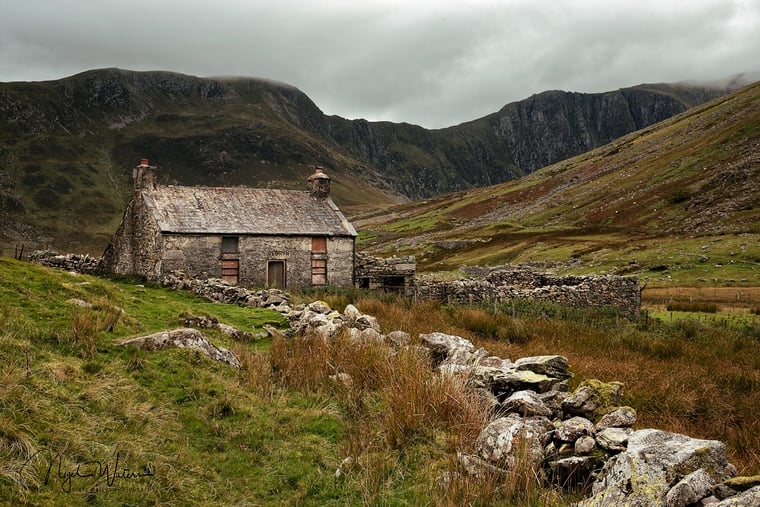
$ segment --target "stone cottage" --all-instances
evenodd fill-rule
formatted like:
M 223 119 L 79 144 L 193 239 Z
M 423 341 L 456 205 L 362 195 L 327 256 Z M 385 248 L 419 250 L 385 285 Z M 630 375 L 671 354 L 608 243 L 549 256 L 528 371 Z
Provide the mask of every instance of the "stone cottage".
M 133 171 L 134 190 L 132 198 L 125 210 L 122 222 L 103 255 L 102 266 L 104 271 L 120 274 L 139 274 L 150 280 L 158 280 L 170 270 L 183 270 L 192 277 L 220 277 L 234 284 L 286 288 L 330 285 L 351 287 L 354 282 L 355 230 L 330 198 L 330 179 L 320 167 L 307 179 L 307 191 L 264 189 L 245 187 L 192 187 L 159 185 L 156 181 L 156 168 L 143 159 Z

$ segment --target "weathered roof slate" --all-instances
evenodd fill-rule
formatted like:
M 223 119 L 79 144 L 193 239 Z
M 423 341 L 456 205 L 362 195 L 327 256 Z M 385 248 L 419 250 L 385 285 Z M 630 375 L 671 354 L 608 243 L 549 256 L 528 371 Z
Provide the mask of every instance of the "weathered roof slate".
M 141 191 L 143 198 L 162 232 L 197 234 L 235 234 L 356 236 L 356 231 L 330 199 L 317 199 L 305 191 L 261 189 L 246 187 L 204 187 L 158 186 L 153 189 Z

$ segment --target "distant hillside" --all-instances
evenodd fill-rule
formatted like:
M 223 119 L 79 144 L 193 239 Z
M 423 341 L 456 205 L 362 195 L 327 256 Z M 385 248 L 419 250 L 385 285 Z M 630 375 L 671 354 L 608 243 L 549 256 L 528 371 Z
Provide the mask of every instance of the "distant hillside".
M 709 88 L 685 85 L 638 85 L 606 93 L 590 94 L 550 91 L 504 106 L 500 111 L 474 121 L 440 130 L 428 130 L 409 124 L 375 123 L 330 118 L 330 136 L 353 155 L 387 176 L 394 189 L 413 199 L 429 197 L 440 193 L 490 185 L 518 178 L 542 167 L 603 145 L 621 136 L 661 121 L 726 93 L 728 88 Z
M 419 201 L 355 219 L 355 225 L 362 230 L 360 248 L 370 252 L 417 254 L 418 267 L 429 271 L 452 270 L 464 265 L 496 265 L 508 262 L 543 262 L 565 271 L 631 273 L 662 283 L 676 282 L 695 283 L 716 282 L 743 285 L 760 285 L 760 82 L 658 124 L 617 139 L 610 144 L 540 170 L 517 181 Z
M 192 185 L 246 185 L 301 189 L 312 165 L 324 165 L 334 180 L 334 199 L 350 216 L 409 199 L 493 184 L 520 177 L 544 165 L 583 152 L 724 93 L 726 89 L 689 86 L 647 85 L 601 94 L 547 92 L 504 107 L 501 111 L 469 123 L 435 131 L 407 124 L 379 123 L 325 116 L 307 96 L 293 86 L 259 79 L 229 78 L 205 79 L 165 72 L 136 72 L 103 68 L 56 81 L 0 84 L 0 246 L 21 243 L 36 247 L 51 245 L 61 249 L 99 253 L 117 226 L 130 191 L 130 169 L 144 157 L 158 166 L 164 182 Z

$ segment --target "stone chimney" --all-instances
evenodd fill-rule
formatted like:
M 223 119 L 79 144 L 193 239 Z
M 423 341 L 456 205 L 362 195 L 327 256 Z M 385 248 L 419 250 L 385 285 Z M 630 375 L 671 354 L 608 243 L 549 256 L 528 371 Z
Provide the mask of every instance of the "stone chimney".
M 149 165 L 148 159 L 141 159 L 141 163 L 133 169 L 133 187 L 135 192 L 138 192 L 142 190 L 151 190 L 155 189 L 155 175 L 156 167 Z
M 316 167 L 315 173 L 308 177 L 307 182 L 307 188 L 312 196 L 321 199 L 329 198 L 330 192 L 330 179 L 324 172 L 323 167 Z

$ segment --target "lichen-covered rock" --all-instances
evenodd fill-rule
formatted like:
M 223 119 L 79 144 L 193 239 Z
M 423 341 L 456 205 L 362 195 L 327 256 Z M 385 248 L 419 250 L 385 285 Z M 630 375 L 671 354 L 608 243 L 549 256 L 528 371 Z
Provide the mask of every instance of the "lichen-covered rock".
M 574 452 L 579 455 L 583 455 L 591 453 L 596 447 L 596 442 L 594 438 L 590 436 L 581 436 L 575 441 L 574 446 Z
M 561 406 L 563 411 L 568 414 L 582 416 L 592 420 L 596 420 L 600 416 L 605 413 L 612 407 L 617 406 L 623 391 L 623 384 L 619 382 L 613 382 L 607 383 L 593 379 L 585 381 L 569 396 L 563 400 Z
M 397 330 L 391 332 L 386 335 L 386 341 L 395 348 L 400 348 L 408 346 L 411 342 L 411 338 L 410 334 L 402 331 Z
M 715 507 L 753 507 L 760 506 L 760 486 L 756 486 L 738 494 L 725 499 L 717 503 L 711 504 Z
M 596 432 L 593 423 L 584 417 L 576 416 L 559 423 L 555 432 L 555 438 L 561 441 L 568 442 L 574 442 L 582 436 L 594 436 Z
M 307 305 L 306 309 L 319 314 L 328 314 L 333 311 L 328 304 L 322 301 L 315 301 Z
M 501 369 L 513 368 L 514 364 L 510 359 L 495 357 L 497 356 L 488 356 L 481 359 L 479 366 L 490 368 Z
M 526 418 L 516 414 L 509 414 L 508 416 L 497 419 L 484 428 L 478 437 L 476 444 L 476 448 L 480 456 L 486 460 L 508 468 L 512 466 L 519 460 L 528 460 L 535 468 L 539 467 L 544 455 L 544 448 L 549 441 L 554 427 L 547 417 L 535 416 Z
M 653 429 L 647 429 L 634 432 L 629 438 L 627 450 L 609 459 L 592 488 L 592 496 L 577 505 L 584 507 L 609 507 L 623 505 L 634 507 L 649 507 L 655 505 L 665 505 L 667 493 L 686 476 L 702 468 L 715 484 L 724 480 L 730 475 L 732 467 L 727 462 L 725 444 L 718 441 L 694 439 L 684 435 Z
M 360 334 L 362 341 L 368 343 L 372 342 L 377 343 L 384 343 L 384 336 L 379 332 L 375 329 L 371 327 L 360 330 Z
M 631 427 L 636 423 L 637 415 L 635 409 L 627 406 L 623 406 L 602 416 L 602 417 L 596 425 L 596 430 L 601 431 L 607 428 L 614 427 L 620 428 L 621 427 Z
M 669 507 L 685 507 L 693 504 L 705 497 L 710 495 L 715 485 L 715 480 L 706 472 L 701 468 L 687 475 L 672 487 L 665 496 L 665 504 Z
M 736 491 L 744 491 L 748 489 L 752 488 L 756 486 L 760 486 L 760 475 L 753 476 L 740 476 L 727 479 L 724 484 L 729 487 Z
M 426 334 L 420 334 L 419 337 L 422 345 L 430 349 L 434 362 L 439 364 L 446 360 L 454 350 L 461 349 L 471 352 L 475 351 L 475 347 L 470 341 L 458 336 L 437 332 Z
M 381 327 L 375 317 L 369 315 L 363 314 L 358 317 L 355 321 L 353 325 L 361 330 L 368 329 L 372 329 L 380 333 L 381 331 Z
M 457 455 L 458 462 L 461 469 L 468 475 L 478 478 L 495 475 L 505 475 L 508 473 L 506 469 L 501 468 L 486 460 L 478 456 L 459 452 Z
M 546 406 L 534 391 L 526 390 L 522 391 L 518 391 L 510 395 L 507 399 L 502 402 L 501 407 L 504 412 L 511 412 L 519 414 L 523 416 L 541 416 L 550 417 L 552 413 L 551 409 Z
M 605 429 L 597 433 L 595 439 L 599 447 L 611 451 L 624 451 L 627 447 L 629 437 L 633 434 L 634 430 L 630 428 L 605 428 Z
M 524 390 L 531 390 L 539 393 L 543 393 L 552 389 L 560 380 L 527 370 L 501 369 L 477 367 L 473 369 L 472 375 L 475 381 L 489 387 L 498 397 L 507 396 L 517 391 Z
M 440 371 L 450 373 L 461 373 L 468 372 L 484 357 L 488 354 L 483 348 L 473 351 L 466 347 L 459 347 L 449 351 L 447 358 L 438 366 Z
M 343 314 L 346 322 L 350 325 L 354 322 L 362 315 L 360 311 L 352 304 L 348 304 L 345 308 Z
M 159 332 L 144 336 L 120 341 L 117 345 L 124 346 L 134 346 L 138 348 L 149 350 L 154 350 L 170 348 L 188 348 L 198 350 L 212 359 L 225 363 L 235 368 L 240 368 L 240 362 L 236 355 L 228 350 L 211 344 L 203 333 L 196 329 L 190 328 L 180 328 L 175 330 Z

